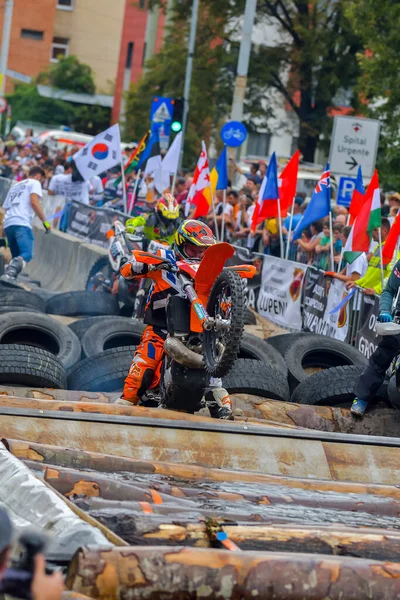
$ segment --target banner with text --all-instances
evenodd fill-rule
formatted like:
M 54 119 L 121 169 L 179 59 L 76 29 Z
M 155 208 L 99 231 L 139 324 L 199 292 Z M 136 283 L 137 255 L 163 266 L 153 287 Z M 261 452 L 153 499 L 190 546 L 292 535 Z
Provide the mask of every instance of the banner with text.
M 107 246 L 105 234 L 110 228 L 113 222 L 118 218 L 124 223 L 126 218 L 119 212 L 108 209 L 97 208 L 77 202 L 72 202 L 69 210 L 68 229 L 68 233 L 77 237 L 102 245 Z
M 306 265 L 269 256 L 266 256 L 263 263 L 261 286 L 259 292 L 257 304 L 257 310 L 260 315 L 269 319 L 280 326 L 297 330 L 301 330 L 302 326 L 301 307 L 301 295 L 303 282 L 307 269 Z
M 379 296 L 369 296 L 363 294 L 361 299 L 360 316 L 358 330 L 356 333 L 356 348 L 367 358 L 369 358 L 376 348 L 382 338 L 376 334 L 376 325 L 379 313 Z

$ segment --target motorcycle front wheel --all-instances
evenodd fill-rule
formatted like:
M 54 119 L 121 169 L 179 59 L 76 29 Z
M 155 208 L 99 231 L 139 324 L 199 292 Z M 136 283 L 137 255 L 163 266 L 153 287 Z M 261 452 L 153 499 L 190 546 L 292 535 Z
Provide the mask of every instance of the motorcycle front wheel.
M 217 325 L 203 334 L 203 347 L 204 363 L 209 374 L 213 377 L 223 377 L 228 373 L 236 359 L 239 351 L 244 325 L 245 303 L 243 283 L 239 274 L 232 270 L 224 269 L 216 280 L 211 290 L 207 306 L 207 315 L 225 324 L 222 328 Z

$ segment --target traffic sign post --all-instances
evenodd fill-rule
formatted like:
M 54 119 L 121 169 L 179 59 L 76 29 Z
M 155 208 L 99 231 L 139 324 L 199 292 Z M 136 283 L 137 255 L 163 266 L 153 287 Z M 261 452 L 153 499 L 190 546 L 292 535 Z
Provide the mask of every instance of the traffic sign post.
M 241 122 L 237 121 L 230 121 L 225 124 L 221 129 L 220 136 L 223 142 L 229 147 L 238 147 L 243 144 L 247 137 L 247 130 L 245 126 Z
M 362 169 L 363 177 L 371 178 L 374 172 L 379 139 L 380 126 L 380 122 L 377 120 L 354 117 L 335 116 L 330 151 L 330 167 L 332 173 L 350 176 L 355 176 L 359 165 Z
M 356 177 L 341 177 L 339 183 L 336 201 L 336 204 L 344 206 L 348 208 L 350 205 L 352 197 L 356 184 Z
M 174 102 L 173 98 L 161 97 L 153 97 L 151 108 L 150 116 L 151 126 L 152 131 L 154 131 L 162 126 L 163 126 L 164 130 L 164 135 L 169 137 L 170 131 L 170 125 L 172 120 L 173 110 L 173 106 Z

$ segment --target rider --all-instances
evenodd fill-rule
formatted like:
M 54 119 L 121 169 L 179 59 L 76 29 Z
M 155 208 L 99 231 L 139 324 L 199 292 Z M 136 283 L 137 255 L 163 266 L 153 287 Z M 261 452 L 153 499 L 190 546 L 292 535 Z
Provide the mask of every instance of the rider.
M 148 389 L 158 388 L 159 378 L 157 374 L 157 369 L 162 361 L 164 342 L 167 337 L 166 308 L 168 296 L 178 294 L 181 290 L 179 282 L 175 275 L 167 269 L 150 272 L 147 264 L 134 260 L 121 267 L 121 274 L 127 279 L 132 279 L 140 277 L 147 277 L 153 279 L 153 285 L 151 289 L 145 311 L 144 321 L 147 326 L 143 333 L 141 341 L 135 353 L 129 373 L 126 379 L 122 399 L 118 402 L 125 404 L 124 400 L 136 405 Z M 189 220 L 182 223 L 176 232 L 172 250 L 164 249 L 157 250 L 157 254 L 168 261 L 182 260 L 186 262 L 195 263 L 200 263 L 207 248 L 217 243 L 210 228 L 201 222 L 194 220 Z M 205 397 L 212 418 L 227 419 L 232 418 L 232 406 L 229 394 L 223 387 L 220 379 L 211 378 Z
M 400 335 L 384 336 L 375 351 L 370 357 L 368 365 L 360 376 L 355 388 L 355 393 L 356 397 L 353 402 L 351 412 L 358 416 L 363 416 L 367 408 L 369 400 L 373 397 L 385 379 L 385 374 L 393 359 L 400 351 Z M 380 310 L 378 320 L 381 322 L 390 322 L 393 320 L 392 313 L 392 307 L 394 300 L 398 293 L 400 286 L 400 260 L 398 260 L 389 278 L 387 285 L 380 297 Z
M 138 228 L 142 228 L 144 234 L 149 241 L 166 241 L 168 245 L 172 245 L 176 229 L 179 224 L 179 206 L 172 194 L 166 193 L 157 203 L 155 209 L 147 215 L 143 215 L 127 220 L 126 225 L 126 232 L 129 234 L 135 234 Z

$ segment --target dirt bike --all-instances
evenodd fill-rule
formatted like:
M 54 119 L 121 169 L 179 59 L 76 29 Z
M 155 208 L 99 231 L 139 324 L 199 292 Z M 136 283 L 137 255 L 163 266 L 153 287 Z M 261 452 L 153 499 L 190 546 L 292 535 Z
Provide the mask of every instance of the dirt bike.
M 141 234 L 128 234 L 120 220 L 116 220 L 106 235 L 108 242 L 108 255 L 100 257 L 94 264 L 89 273 L 85 288 L 90 291 L 111 293 L 127 306 L 134 306 L 136 294 L 138 292 L 139 286 L 137 282 L 129 282 L 120 276 L 120 269 L 123 263 L 131 259 L 132 251 L 137 250 L 143 250 L 145 243 L 145 237 Z
M 206 389 L 210 383 L 210 378 L 220 378 L 228 373 L 236 359 L 239 350 L 244 324 L 245 299 L 244 290 L 247 279 L 254 276 L 256 269 L 251 265 L 241 265 L 224 268 L 226 260 L 234 254 L 234 249 L 229 243 L 220 243 L 207 249 L 200 264 L 181 261 L 174 263 L 154 254 L 137 251 L 133 253 L 137 261 L 147 263 L 150 272 L 157 270 L 166 270 L 172 273 L 180 283 L 181 294 L 169 296 L 166 309 L 168 336 L 164 344 L 164 357 L 157 375 L 160 379 L 159 402 L 163 407 L 192 413 L 199 410 Z

